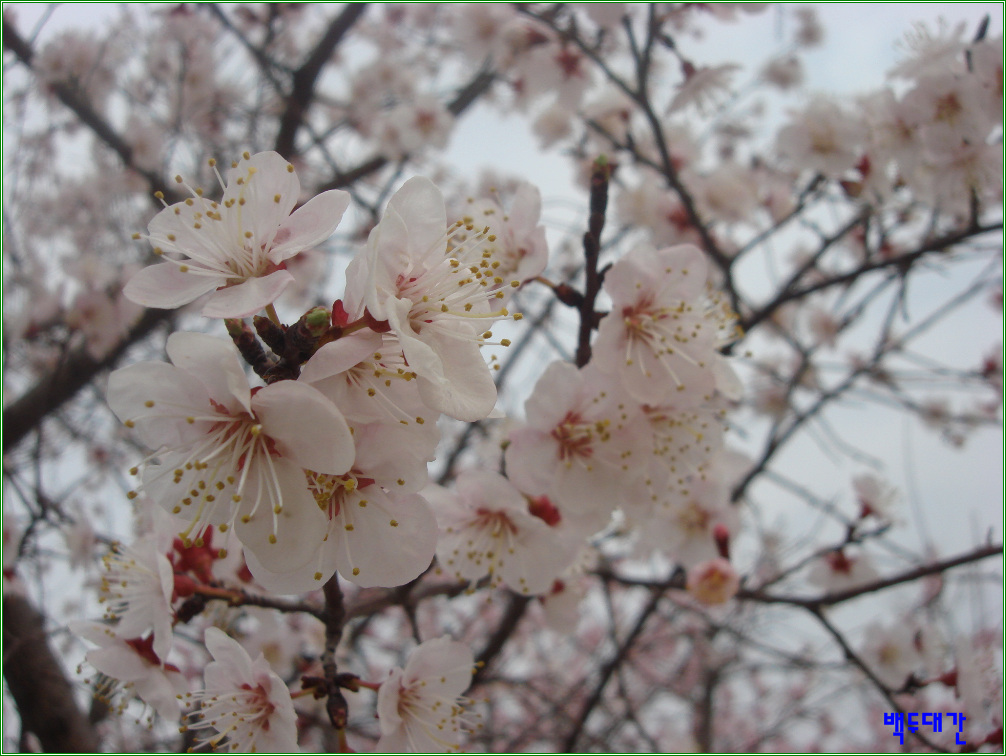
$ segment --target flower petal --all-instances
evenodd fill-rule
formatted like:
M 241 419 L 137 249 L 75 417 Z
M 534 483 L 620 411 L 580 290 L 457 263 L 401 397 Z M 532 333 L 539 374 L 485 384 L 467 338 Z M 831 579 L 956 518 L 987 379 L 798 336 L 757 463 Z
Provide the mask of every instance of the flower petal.
M 319 391 L 308 384 L 292 381 L 280 381 L 264 388 L 253 396 L 252 403 L 255 414 L 262 423 L 264 432 L 275 441 L 279 452 L 298 466 L 322 473 L 341 474 L 352 466 L 355 455 L 353 440 L 346 422 L 336 406 Z
M 220 289 L 213 293 L 203 308 L 202 314 L 207 317 L 232 318 L 244 318 L 257 313 L 276 300 L 287 286 L 294 281 L 293 275 L 286 270 L 278 270 L 265 276 L 249 278 L 239 284 Z
M 282 223 L 272 241 L 273 246 L 269 252 L 269 258 L 278 263 L 303 250 L 313 248 L 330 237 L 341 220 L 350 203 L 350 196 L 346 191 L 330 190 L 313 198 L 297 210 Z
M 435 551 L 438 531 L 436 519 L 425 500 L 416 494 L 390 496 L 384 493 L 376 486 L 367 486 L 348 498 L 333 524 L 333 531 L 325 545 L 335 550 L 335 560 L 340 574 L 348 580 L 362 587 L 392 587 L 402 585 L 419 576 L 430 565 Z
M 166 348 L 167 353 L 173 364 L 195 377 L 202 383 L 209 397 L 233 414 L 250 410 L 250 389 L 235 348 L 231 343 L 205 334 L 190 332 L 176 332 L 169 337 Z
M 200 296 L 217 288 L 223 281 L 221 277 L 200 275 L 192 272 L 183 273 L 175 263 L 160 263 L 139 270 L 125 285 L 122 293 L 131 301 L 142 306 L 163 309 L 174 309 L 190 303 Z

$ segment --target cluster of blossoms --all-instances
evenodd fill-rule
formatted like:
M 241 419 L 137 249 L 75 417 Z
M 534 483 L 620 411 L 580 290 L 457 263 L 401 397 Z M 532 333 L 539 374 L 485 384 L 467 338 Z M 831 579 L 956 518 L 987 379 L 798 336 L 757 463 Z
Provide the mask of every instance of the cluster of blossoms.
M 198 308 L 230 337 L 179 331 L 166 340 L 167 362 L 145 362 L 117 370 L 108 378 L 108 405 L 151 454 L 133 468 L 130 498 L 154 522 L 137 541 L 107 554 L 99 588 L 104 621 L 72 625 L 88 643 L 94 691 L 121 712 L 136 696 L 164 721 L 178 722 L 192 747 L 239 751 L 295 751 L 327 713 L 346 751 L 345 730 L 333 714 L 342 691 L 376 690 L 377 726 L 366 716 L 378 751 L 456 751 L 478 725 L 462 695 L 473 680 L 473 652 L 447 636 L 420 643 L 407 661 L 394 640 L 397 668 L 371 666 L 370 682 L 322 666 L 348 650 L 317 628 L 319 593 L 297 602 L 261 594 L 305 594 L 350 583 L 351 601 L 381 603 L 381 620 L 347 632 L 356 650 L 377 651 L 401 606 L 400 636 L 474 635 L 502 602 L 486 601 L 474 623 L 459 621 L 469 598 L 437 605 L 442 596 L 504 587 L 565 630 L 595 611 L 574 646 L 603 649 L 598 613 L 581 599 L 597 574 L 615 599 L 640 583 L 617 563 L 623 553 L 662 576 L 688 596 L 651 595 L 690 614 L 645 627 L 626 658 L 641 666 L 691 656 L 671 678 L 687 702 L 709 672 L 734 667 L 742 655 L 698 619 L 742 590 L 729 548 L 740 532 L 739 500 L 785 441 L 802 392 L 825 396 L 814 351 L 836 348 L 854 318 L 810 295 L 801 314 L 766 300 L 763 314 L 735 264 L 793 219 L 810 231 L 822 198 L 870 220 L 791 258 L 793 279 L 775 292 L 782 301 L 839 274 L 855 281 L 895 258 L 921 212 L 933 211 L 931 227 L 976 231 L 1001 196 L 1002 37 L 966 41 L 963 28 L 914 39 L 915 56 L 893 72 L 899 87 L 860 100 L 865 119 L 827 98 L 812 99 L 761 155 L 738 107 L 722 109 L 738 65 L 696 66 L 676 44 L 707 14 L 724 18 L 761 9 L 740 4 L 648 6 L 647 55 L 669 54 L 658 88 L 640 58 L 637 82 L 603 60 L 640 51 L 633 35 L 644 15 L 622 4 L 573 4 L 548 11 L 521 5 L 391 6 L 370 10 L 354 31 L 375 56 L 331 54 L 298 139 L 325 119 L 335 125 L 311 147 L 339 155 L 331 134 L 349 134 L 347 144 L 403 165 L 428 148 L 444 148 L 459 115 L 483 85 L 502 109 L 525 113 L 542 145 L 566 145 L 586 178 L 587 155 L 624 156 L 616 202 L 629 252 L 598 269 L 599 310 L 580 308 L 590 359 L 548 365 L 529 394 L 522 417 L 502 428 L 493 373 L 481 347 L 507 345 L 517 288 L 536 279 L 569 304 L 541 274 L 549 259 L 539 191 L 527 183 L 453 204 L 426 178 L 409 179 L 374 213 L 367 240 L 345 270 L 345 289 L 286 325 L 277 313 L 302 297 L 298 280 L 348 213 L 351 194 L 333 189 L 307 200 L 293 164 L 275 152 L 247 154 L 222 172 L 210 161 L 220 192 L 176 181 L 189 197 L 164 206 L 141 235 L 159 259 L 150 267 L 99 265 L 84 254 L 68 272 L 77 281 L 55 291 L 37 271 L 16 336 L 55 332 L 97 362 L 128 343 L 142 308 Z M 72 248 L 121 246 L 121 239 L 70 213 L 106 218 L 108 198 L 145 192 L 165 166 L 167 141 L 192 155 L 221 150 L 255 106 L 223 75 L 215 28 L 188 5 L 156 13 L 148 72 L 137 78 L 122 46 L 73 33 L 61 35 L 36 55 L 37 78 L 53 92 L 71 87 L 103 116 L 121 94 L 143 107 L 126 122 L 128 177 L 82 181 L 26 212 L 74 235 Z M 829 598 L 881 578 L 865 541 L 895 523 L 892 487 L 871 473 L 854 479 L 846 533 L 788 569 L 769 546 L 745 581 L 744 600 L 754 602 L 794 573 Z M 740 382 L 721 352 L 740 335 L 732 307 L 791 351 L 786 359 L 763 358 L 773 382 L 751 404 L 774 423 L 765 459 L 755 464 L 725 445 L 726 414 L 741 398 Z M 868 628 L 859 656 L 889 694 L 951 678 L 930 637 L 905 622 Z M 306 5 L 220 12 L 232 31 L 285 74 L 297 69 L 316 30 Z M 1001 715 L 978 716 L 1002 688 L 973 682 L 996 663 L 963 647 L 953 652 L 975 736 L 1001 731 Z M 428 467 L 440 453 L 442 417 L 478 424 L 491 438 L 492 453 L 452 456 L 444 486 L 431 484 Z M 802 76 L 796 51 L 821 39 L 812 10 L 801 9 L 793 48 L 760 74 L 768 85 L 787 90 Z M 513 621 L 509 648 L 520 647 L 535 676 L 583 687 L 584 669 L 523 640 Z M 450 55 L 476 74 L 449 104 L 422 84 Z M 1002 357 L 993 349 L 980 370 L 1002 407 Z M 62 350 L 28 343 L 31 371 L 61 365 Z M 294 158 L 306 184 L 326 185 L 309 152 Z M 16 556 L 22 532 L 5 517 L 5 552 Z M 924 410 L 935 426 L 948 427 L 949 408 L 933 402 Z M 867 377 L 894 385 L 874 355 Z M 495 728 L 505 731 L 516 718 L 503 704 Z M 836 253 L 852 241 L 856 267 Z M 695 118 L 718 114 L 701 137 Z M 492 684 L 531 687 L 501 674 Z M 351 5 L 330 29 L 356 18 Z M 330 159 L 334 187 L 345 174 Z
M 443 196 L 428 179 L 412 178 L 391 198 L 384 216 L 347 270 L 347 293 L 329 310 L 313 309 L 294 327 L 280 324 L 273 304 L 293 280 L 285 261 L 329 238 L 350 202 L 346 192 L 327 191 L 297 209 L 300 185 L 292 166 L 275 153 L 246 154 L 220 180 L 224 197 L 213 201 L 190 187 L 191 198 L 166 207 L 151 222 L 146 237 L 166 261 L 139 271 L 125 287 L 126 296 L 140 304 L 163 308 L 183 306 L 203 297 L 203 315 L 225 319 L 234 344 L 203 333 L 174 332 L 166 345 L 171 363 L 144 362 L 116 370 L 108 380 L 108 402 L 115 413 L 154 452 L 130 472 L 141 479 L 129 498 L 160 504 L 177 536 L 167 557 L 153 540 L 118 549 L 106 561 L 107 627 L 86 626 L 81 634 L 102 646 L 87 658 L 96 669 L 127 684 L 163 717 L 178 716 L 178 669 L 167 662 L 183 599 L 218 585 L 220 566 L 234 550 L 244 558 L 236 576 L 278 593 L 303 593 L 322 587 L 335 573 L 361 587 L 404 585 L 424 572 L 462 518 L 445 505 L 435 512 L 423 494 L 439 437 L 436 420 L 442 413 L 468 422 L 488 417 L 496 404 L 496 386 L 479 348 L 486 344 L 510 345 L 488 331 L 495 320 L 521 318 L 507 309 L 509 291 L 544 268 L 546 252 L 537 191 L 522 187 L 510 215 L 491 200 L 472 203 L 466 216 L 448 224 Z M 286 684 L 213 627 L 207 631 L 207 647 L 216 660 L 206 671 L 206 689 L 189 700 L 201 702 L 200 720 L 191 730 L 213 729 L 203 740 L 247 751 L 297 742 Z M 379 705 L 386 739 L 418 749 L 462 735 L 457 723 L 446 736 L 432 733 L 461 715 L 457 703 L 445 704 L 433 729 L 419 681 L 447 659 L 455 670 L 441 694 L 453 700 L 467 687 L 473 660 L 457 666 L 459 644 L 446 641 L 448 650 L 392 676 L 391 688 L 381 687 Z M 536 553 L 551 550 L 547 524 L 527 513 L 527 503 L 518 493 L 516 503 L 544 537 L 521 543 Z M 274 353 L 268 356 L 242 318 L 263 311 L 254 324 Z M 563 562 L 547 576 L 533 576 L 535 593 L 546 591 Z M 265 385 L 251 387 L 241 357 L 262 377 Z M 438 518 L 446 534 L 438 544 Z
M 218 565 L 239 550 L 246 578 L 280 594 L 319 589 L 336 573 L 360 587 L 401 586 L 425 572 L 436 555 L 439 570 L 474 585 L 484 578 L 525 595 L 550 595 L 588 537 L 606 528 L 616 510 L 647 534 L 642 548 L 670 545 L 678 562 L 695 571 L 687 589 L 703 603 L 721 603 L 737 591 L 737 578 L 726 558 L 726 544 L 738 521 L 727 498 L 722 427 L 725 400 L 737 397 L 737 381 L 717 350 L 734 337 L 732 315 L 710 288 L 705 257 L 696 247 L 636 248 L 607 271 L 604 286 L 613 308 L 601 322 L 592 362 L 582 368 L 556 362 L 540 379 L 526 406 L 527 422 L 512 431 L 506 445 L 505 474 L 465 471 L 450 489 L 430 485 L 426 465 L 435 458 L 440 414 L 471 422 L 489 417 L 496 403 L 495 383 L 479 348 L 493 341 L 492 322 L 521 316 L 508 310 L 509 292 L 543 270 L 547 255 L 537 190 L 519 186 L 509 213 L 493 200 L 470 201 L 462 218 L 449 223 L 442 194 L 428 179 L 411 178 L 394 196 L 346 273 L 346 294 L 329 309 L 313 308 L 294 327 L 280 324 L 273 304 L 293 281 L 285 262 L 329 238 L 350 203 L 344 191 L 327 191 L 297 209 L 300 185 L 292 166 L 275 153 L 247 154 L 219 179 L 224 196 L 214 201 L 190 186 L 191 198 L 162 209 L 144 235 L 166 261 L 139 271 L 125 287 L 126 296 L 142 305 L 168 308 L 203 300 L 202 314 L 225 319 L 233 344 L 203 333 L 178 332 L 167 340 L 169 363 L 143 362 L 115 371 L 108 380 L 108 401 L 115 414 L 154 452 L 130 472 L 141 479 L 129 498 L 160 504 L 178 535 L 166 556 L 153 540 L 114 552 L 107 560 L 108 627 L 83 631 L 103 647 L 89 654 L 91 665 L 130 684 L 163 717 L 179 713 L 177 668 L 166 662 L 185 598 L 218 585 Z M 192 731 L 213 730 L 203 741 L 242 750 L 296 741 L 289 691 L 261 659 L 254 662 L 217 628 L 208 629 L 206 689 L 185 699 L 202 705 Z M 466 721 L 456 700 L 467 685 L 473 663 L 467 649 L 445 639 L 381 685 L 378 706 L 385 747 L 418 749 L 457 744 Z M 106 660 L 111 644 L 134 661 L 128 675 Z M 253 327 L 274 353 L 267 354 L 243 318 L 259 312 Z M 418 686 L 447 663 L 438 688 Z M 266 384 L 251 387 L 241 357 Z

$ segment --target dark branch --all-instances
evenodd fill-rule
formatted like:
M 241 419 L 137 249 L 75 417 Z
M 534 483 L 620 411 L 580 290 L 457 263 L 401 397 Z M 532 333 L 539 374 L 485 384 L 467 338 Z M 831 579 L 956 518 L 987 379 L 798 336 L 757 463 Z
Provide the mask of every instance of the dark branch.
M 48 643 L 43 616 L 24 598 L 11 593 L 3 596 L 3 674 L 20 715 L 22 730 L 36 734 L 45 752 L 95 752 L 99 750 L 100 742 L 85 713 L 79 710 L 74 697 L 72 684 L 65 676 Z
M 296 135 L 314 98 L 315 84 L 323 67 L 330 59 L 334 51 L 346 34 L 366 10 L 367 4 L 348 4 L 338 17 L 334 19 L 323 36 L 302 66 L 294 73 L 292 91 L 287 101 L 287 106 L 280 123 L 279 132 L 276 139 L 276 151 L 288 159 L 296 155 L 295 144 Z

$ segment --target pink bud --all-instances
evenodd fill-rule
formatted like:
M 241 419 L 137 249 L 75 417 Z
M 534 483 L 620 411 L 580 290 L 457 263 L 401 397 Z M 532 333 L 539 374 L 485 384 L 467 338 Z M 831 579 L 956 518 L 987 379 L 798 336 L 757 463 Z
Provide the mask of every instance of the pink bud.
M 722 523 L 717 523 L 713 529 L 713 535 L 717 548 L 719 554 L 722 559 L 729 560 L 729 542 L 730 534 L 727 526 Z

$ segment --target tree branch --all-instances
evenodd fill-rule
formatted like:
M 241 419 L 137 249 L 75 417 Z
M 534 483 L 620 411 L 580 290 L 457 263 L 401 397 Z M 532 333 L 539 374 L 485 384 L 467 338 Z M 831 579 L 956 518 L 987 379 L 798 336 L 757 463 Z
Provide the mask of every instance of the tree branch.
M 20 715 L 22 730 L 35 733 L 46 752 L 95 752 L 99 750 L 100 742 L 85 713 L 79 709 L 74 698 L 72 684 L 66 677 L 48 642 L 44 626 L 44 617 L 24 597 L 7 593 L 3 597 L 3 674 Z
M 288 159 L 296 155 L 295 144 L 296 135 L 313 100 L 315 83 L 324 65 L 329 61 L 333 52 L 346 34 L 367 9 L 367 4 L 348 4 L 329 26 L 325 34 L 300 68 L 294 73 L 292 90 L 287 102 L 287 106 L 281 119 L 279 131 L 275 143 L 277 152 Z

